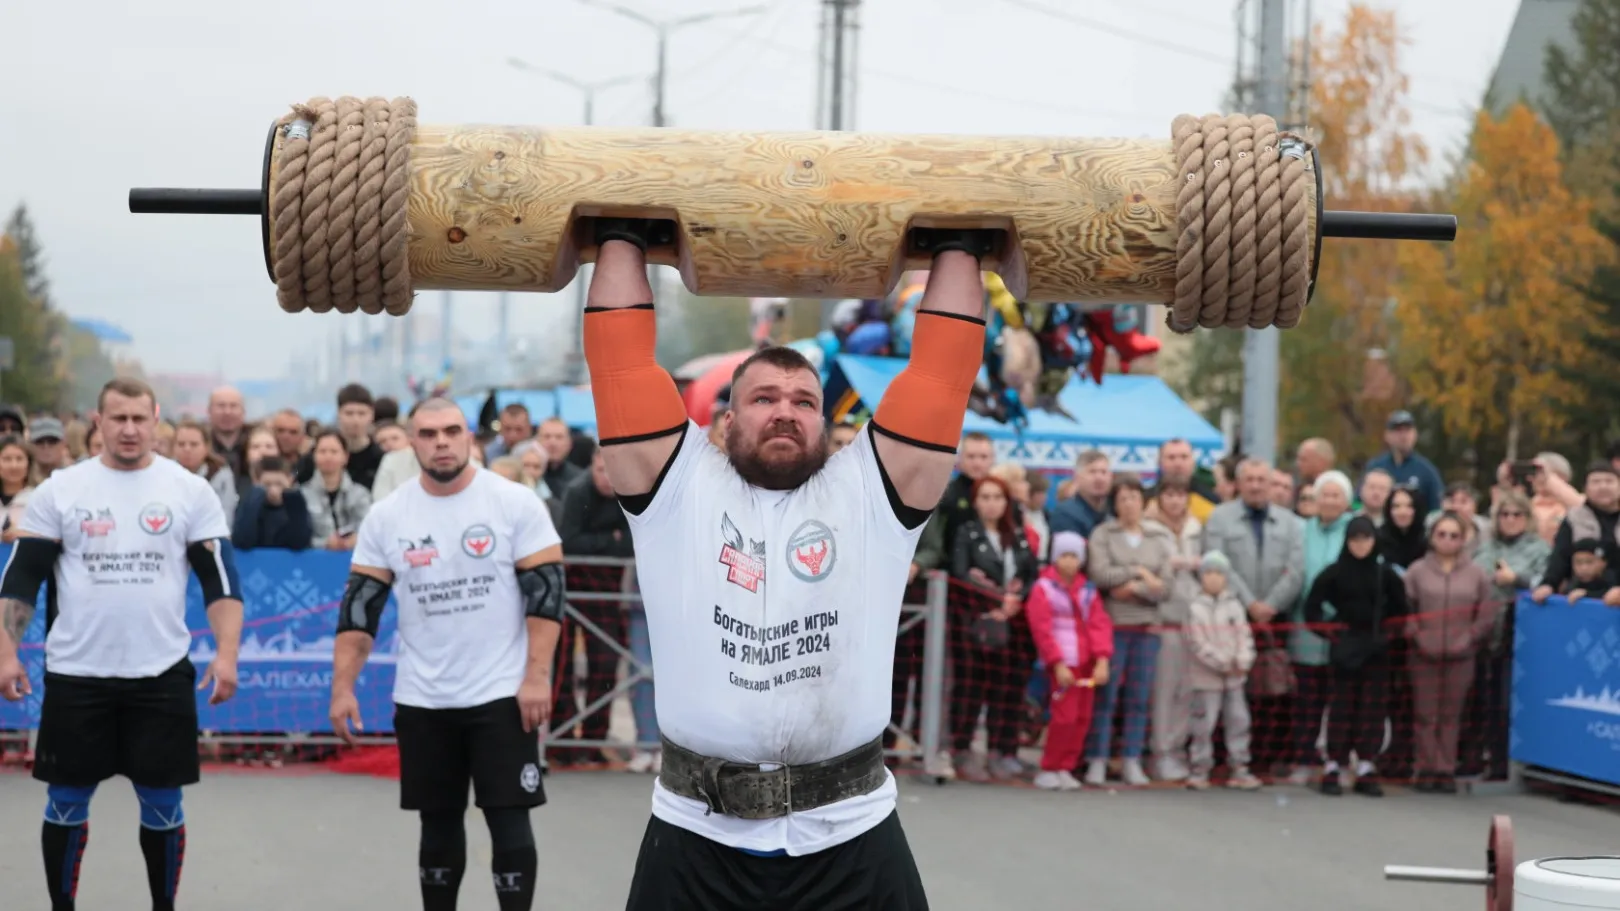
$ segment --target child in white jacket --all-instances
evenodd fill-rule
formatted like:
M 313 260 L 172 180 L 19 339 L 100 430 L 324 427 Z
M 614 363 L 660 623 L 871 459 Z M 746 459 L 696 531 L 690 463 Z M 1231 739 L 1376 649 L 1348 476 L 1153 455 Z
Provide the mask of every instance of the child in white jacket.
M 1213 762 L 1213 731 L 1223 720 L 1230 773 L 1227 787 L 1254 791 L 1262 784 L 1249 770 L 1251 721 L 1244 687 L 1256 657 L 1256 648 L 1245 606 L 1226 584 L 1231 568 L 1229 560 L 1218 550 L 1205 554 L 1200 565 L 1201 591 L 1192 599 L 1186 631 L 1192 656 L 1188 678 L 1193 693 L 1189 789 L 1207 790 Z

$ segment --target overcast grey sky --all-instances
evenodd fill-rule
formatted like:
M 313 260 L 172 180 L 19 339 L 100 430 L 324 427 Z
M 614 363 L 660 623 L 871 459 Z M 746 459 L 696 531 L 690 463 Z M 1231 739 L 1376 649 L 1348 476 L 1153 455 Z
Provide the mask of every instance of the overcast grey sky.
M 652 30 L 573 0 L 283 0 L 275 5 L 224 0 L 91 0 L 81 3 L 0 0 L 0 210 L 26 199 L 47 249 L 55 300 L 69 315 L 114 321 L 135 336 L 134 351 L 153 372 L 224 371 L 233 381 L 280 376 L 295 346 L 327 345 L 339 316 L 281 313 L 262 263 L 257 219 L 130 215 L 125 204 L 130 186 L 257 186 L 264 131 L 289 103 L 317 95 L 411 95 L 429 123 L 573 124 L 582 114 L 579 94 L 506 65 L 513 55 L 593 81 L 653 70 Z M 1167 137 L 1173 115 L 1213 110 L 1230 78 L 1235 36 L 1231 0 L 867 0 L 863 8 L 857 129 L 874 131 Z M 763 3 L 766 13 L 677 32 L 671 43 L 667 111 L 674 127 L 772 130 L 813 127 L 819 0 L 618 0 L 654 16 L 672 16 Z M 1398 8 L 1409 37 L 1416 124 L 1439 152 L 1458 145 L 1504 42 L 1519 0 L 1400 0 Z M 652 92 L 636 84 L 604 92 L 596 105 L 599 124 L 647 124 Z M 515 296 L 513 333 L 543 335 L 574 297 Z M 475 338 L 495 333 L 495 295 L 458 295 L 461 331 Z M 1171 49 L 1041 14 L 1029 7 L 1044 6 L 1156 38 Z M 1313 0 L 1317 21 L 1341 19 L 1349 0 Z M 439 294 L 428 292 L 416 304 L 436 322 Z

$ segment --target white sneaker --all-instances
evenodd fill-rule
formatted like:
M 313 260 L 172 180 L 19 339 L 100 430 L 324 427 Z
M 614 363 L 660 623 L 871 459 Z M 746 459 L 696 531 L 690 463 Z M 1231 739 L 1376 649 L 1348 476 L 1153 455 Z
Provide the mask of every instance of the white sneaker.
M 1107 760 L 1092 760 L 1088 763 L 1083 780 L 1085 785 L 1100 787 L 1106 783 L 1107 777 Z
M 1178 759 L 1172 758 L 1163 758 L 1156 763 L 1157 779 L 1169 782 L 1183 782 L 1189 778 L 1190 772 L 1186 765 Z
M 1121 779 L 1124 783 L 1133 787 L 1141 787 L 1150 784 L 1151 780 L 1145 772 L 1139 759 L 1125 759 L 1122 763 Z
M 1301 787 L 1307 786 L 1311 783 L 1313 776 L 1312 768 L 1302 765 L 1294 767 L 1288 779 L 1290 785 Z
M 1064 790 L 1064 784 L 1061 773 L 1056 771 L 1047 771 L 1043 770 L 1034 777 L 1033 783 L 1036 788 L 1044 790 Z
M 655 756 L 649 752 L 637 750 L 626 764 L 625 771 L 635 774 L 646 774 L 652 771 Z
M 1076 791 L 1082 789 L 1082 783 L 1077 779 L 1067 770 L 1061 770 L 1056 773 L 1060 783 L 1059 789 L 1066 791 Z

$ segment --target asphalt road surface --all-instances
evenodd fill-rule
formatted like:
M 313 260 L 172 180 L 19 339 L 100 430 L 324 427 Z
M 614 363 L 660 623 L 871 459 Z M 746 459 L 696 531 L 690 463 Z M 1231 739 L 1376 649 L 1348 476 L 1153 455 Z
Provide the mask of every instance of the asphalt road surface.
M 1018 788 L 904 781 L 900 811 L 937 911 L 1074 908 L 1119 909 L 1194 907 L 1256 911 L 1399 911 L 1475 911 L 1484 900 L 1478 888 L 1383 882 L 1380 869 L 1387 863 L 1480 868 L 1491 813 L 1512 814 L 1520 860 L 1563 854 L 1613 853 L 1620 849 L 1615 812 L 1528 795 L 1435 797 L 1394 791 L 1386 799 L 1324 798 L 1298 788 L 1278 787 L 1255 793 L 1161 791 L 1053 794 Z M 417 907 L 415 819 L 398 810 L 395 781 L 324 773 L 211 771 L 187 795 L 188 849 L 179 907 L 196 911 L 358 911 Z M 552 802 L 535 814 L 542 880 L 538 909 L 616 911 L 622 907 L 649 803 L 650 778 L 615 772 L 558 773 L 546 779 Z M 146 887 L 136 837 L 136 804 L 127 782 L 118 779 L 104 784 L 93 803 L 91 839 L 81 880 L 79 911 L 128 911 L 146 906 Z M 38 845 L 44 787 L 23 774 L 0 774 L 0 907 L 10 911 L 46 909 Z M 461 908 L 495 911 L 493 892 L 482 872 L 490 860 L 487 838 L 476 810 L 469 818 L 470 854 Z

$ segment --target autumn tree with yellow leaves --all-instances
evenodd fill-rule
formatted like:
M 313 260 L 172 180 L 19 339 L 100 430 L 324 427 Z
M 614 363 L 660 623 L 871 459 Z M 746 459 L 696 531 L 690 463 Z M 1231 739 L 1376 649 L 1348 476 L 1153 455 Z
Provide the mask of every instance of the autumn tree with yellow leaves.
M 1398 274 L 1396 242 L 1328 241 L 1323 244 L 1315 293 L 1300 325 L 1282 334 L 1281 347 L 1282 385 L 1279 404 L 1279 433 L 1285 443 L 1317 436 L 1328 438 L 1348 457 L 1372 455 L 1381 447 L 1382 425 L 1390 409 L 1405 405 L 1399 383 L 1391 383 L 1378 354 L 1392 347 L 1391 326 L 1387 314 Z M 1409 80 L 1403 69 L 1404 44 L 1396 12 L 1353 3 L 1337 29 L 1318 26 L 1311 42 L 1311 80 L 1308 134 L 1317 146 L 1325 197 L 1335 209 L 1370 211 L 1412 211 L 1417 201 L 1409 180 L 1428 160 L 1428 149 L 1412 128 L 1407 103 Z
M 1583 388 L 1557 367 L 1582 360 L 1595 309 L 1571 281 L 1588 274 L 1607 252 L 1605 241 L 1590 225 L 1590 203 L 1565 188 L 1556 135 L 1530 108 L 1518 103 L 1497 120 L 1484 111 L 1478 115 L 1469 152 L 1450 204 L 1460 223 L 1456 244 L 1400 244 L 1397 320 L 1400 336 L 1398 359 L 1416 397 L 1440 418 L 1448 434 L 1469 440 L 1480 451 L 1524 457 L 1529 438 L 1543 439 L 1559 431 L 1567 419 L 1565 406 L 1582 398 Z

